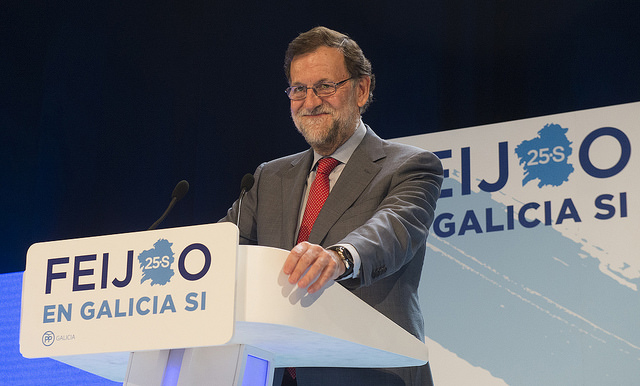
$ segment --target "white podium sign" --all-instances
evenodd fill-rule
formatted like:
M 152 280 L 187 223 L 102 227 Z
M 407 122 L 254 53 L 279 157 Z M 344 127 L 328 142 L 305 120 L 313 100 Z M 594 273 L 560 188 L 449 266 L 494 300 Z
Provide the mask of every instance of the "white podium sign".
M 146 350 L 160 350 L 178 347 L 196 347 L 226 344 L 234 335 L 234 321 L 236 266 L 238 231 L 234 224 L 223 223 L 40 243 L 32 245 L 28 252 L 23 282 L 20 348 L 22 355 L 29 358 Z

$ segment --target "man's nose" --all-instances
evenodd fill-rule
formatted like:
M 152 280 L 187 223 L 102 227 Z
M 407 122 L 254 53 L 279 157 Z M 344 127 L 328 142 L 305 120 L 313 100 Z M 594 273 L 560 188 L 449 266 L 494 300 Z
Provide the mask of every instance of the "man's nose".
M 313 89 L 309 89 L 308 88 L 306 97 L 303 102 L 303 107 L 306 109 L 310 110 L 314 108 L 323 103 L 322 98 L 318 97 L 315 93 Z

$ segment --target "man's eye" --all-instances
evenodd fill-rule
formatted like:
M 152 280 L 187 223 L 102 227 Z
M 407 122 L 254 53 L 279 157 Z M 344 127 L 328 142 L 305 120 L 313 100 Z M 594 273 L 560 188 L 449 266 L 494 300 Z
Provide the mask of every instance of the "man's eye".
M 325 83 L 321 83 L 317 85 L 316 88 L 318 91 L 329 90 L 333 87 L 331 84 Z
M 306 86 L 298 86 L 293 88 L 293 92 L 298 93 L 304 93 L 306 90 Z

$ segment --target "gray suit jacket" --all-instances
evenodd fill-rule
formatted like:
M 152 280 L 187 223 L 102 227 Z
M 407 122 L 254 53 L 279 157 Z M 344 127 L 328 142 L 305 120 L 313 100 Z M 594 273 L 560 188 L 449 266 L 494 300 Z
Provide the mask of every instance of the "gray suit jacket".
M 360 278 L 344 280 L 340 283 L 377 310 L 420 339 L 424 341 L 424 326 L 417 293 L 425 254 L 428 230 L 432 222 L 443 176 L 442 165 L 435 155 L 424 150 L 382 140 L 367 126 L 367 133 L 352 155 L 334 186 L 315 223 L 309 237 L 309 242 L 327 247 L 339 243 L 353 245 L 361 257 Z M 239 227 L 242 242 L 288 249 L 294 248 L 301 202 L 314 151 L 310 150 L 262 164 L 256 169 L 254 186 L 244 198 Z M 392 384 L 393 378 L 400 384 L 424 385 L 425 367 L 397 369 L 298 369 L 298 385 L 325 384 Z M 237 201 L 223 220 L 234 221 L 237 214 Z M 367 321 L 354 320 L 355 324 Z M 352 376 L 359 381 L 348 380 Z

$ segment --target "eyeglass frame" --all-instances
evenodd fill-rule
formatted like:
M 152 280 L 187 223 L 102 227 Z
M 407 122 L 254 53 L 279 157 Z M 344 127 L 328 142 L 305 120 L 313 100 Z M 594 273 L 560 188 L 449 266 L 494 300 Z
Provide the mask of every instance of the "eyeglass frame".
M 353 76 L 339 82 L 319 82 L 310 87 L 305 85 L 293 86 L 288 87 L 284 90 L 290 100 L 296 101 L 300 101 L 306 99 L 309 89 L 313 90 L 314 94 L 319 98 L 331 96 L 337 93 L 338 88 L 344 84 L 348 81 L 355 78 Z M 315 88 L 320 85 L 333 85 L 334 89 L 332 93 L 324 95 L 319 95 L 317 89 Z M 290 92 L 297 88 L 304 88 L 304 98 L 294 99 L 290 96 Z

